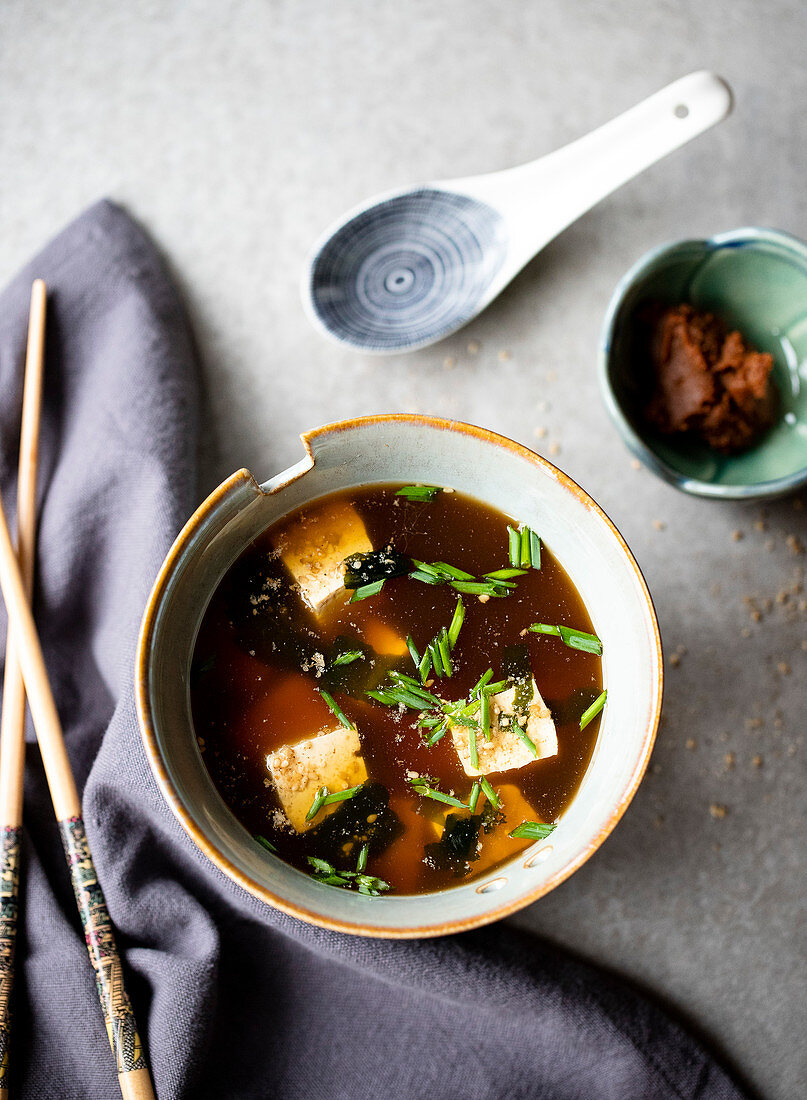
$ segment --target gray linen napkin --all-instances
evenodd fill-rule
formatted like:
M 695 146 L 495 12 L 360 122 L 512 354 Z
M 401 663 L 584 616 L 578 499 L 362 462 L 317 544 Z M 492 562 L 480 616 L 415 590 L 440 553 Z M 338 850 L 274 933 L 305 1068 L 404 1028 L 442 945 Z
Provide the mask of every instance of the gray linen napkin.
M 0 478 L 12 516 L 29 286 L 40 275 L 50 286 L 47 365 L 35 610 L 83 801 L 88 835 L 125 961 L 128 984 L 160 1098 L 297 1098 L 444 1097 L 572 1100 L 652 1098 L 737 1098 L 742 1094 L 696 1040 L 628 987 L 505 925 L 436 941 L 371 941 L 315 929 L 264 906 L 233 885 L 195 850 L 161 800 L 141 747 L 133 699 L 133 658 L 142 609 L 161 561 L 196 500 L 197 384 L 194 345 L 176 293 L 150 241 L 119 207 L 102 201 L 73 223 L 22 272 L 0 299 Z M 27 772 L 22 910 L 12 1048 L 14 1095 L 59 1100 L 108 1100 L 118 1094 L 115 1075 L 37 750 L 30 745 Z

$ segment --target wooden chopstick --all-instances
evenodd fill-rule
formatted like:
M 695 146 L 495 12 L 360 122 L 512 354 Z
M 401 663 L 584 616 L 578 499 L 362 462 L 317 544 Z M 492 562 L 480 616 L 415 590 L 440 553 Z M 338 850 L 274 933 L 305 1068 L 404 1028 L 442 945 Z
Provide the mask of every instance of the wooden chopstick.
M 59 825 L 77 904 L 83 927 L 111 1047 L 116 1060 L 119 1084 L 124 1100 L 154 1100 L 153 1088 L 131 1005 L 124 988 L 122 965 L 115 941 L 112 925 L 87 841 L 78 793 L 68 758 L 63 735 L 25 585 L 11 539 L 0 494 L 0 584 L 8 613 L 9 625 L 22 674 L 54 808 Z
M 13 987 L 18 905 L 20 845 L 25 757 L 25 688 L 15 648 L 13 632 L 9 629 L 6 646 L 2 715 L 0 719 L 0 956 L 4 961 L 4 995 L 0 1000 L 0 1100 L 6 1100 L 8 1093 L 12 991 Z M 17 511 L 18 521 L 17 554 L 27 598 L 31 598 L 35 554 L 36 490 L 44 353 L 46 306 L 46 288 L 43 280 L 36 280 L 32 286 L 24 380 L 19 462 Z

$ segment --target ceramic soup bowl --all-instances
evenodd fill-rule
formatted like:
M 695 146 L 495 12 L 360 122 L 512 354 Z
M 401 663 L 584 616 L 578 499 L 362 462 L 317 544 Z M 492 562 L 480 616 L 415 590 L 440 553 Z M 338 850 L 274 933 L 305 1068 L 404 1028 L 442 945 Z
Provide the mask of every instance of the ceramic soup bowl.
M 260 486 L 246 469 L 233 474 L 202 504 L 179 535 L 158 576 L 142 624 L 137 660 L 138 711 L 146 752 L 163 796 L 192 840 L 230 879 L 268 904 L 320 926 L 363 935 L 409 937 L 445 934 L 491 922 L 532 902 L 562 882 L 596 850 L 624 813 L 646 768 L 658 724 L 662 692 L 662 659 L 657 621 L 647 587 L 625 542 L 594 501 L 558 469 L 523 446 L 475 426 L 417 416 L 380 416 L 332 424 L 302 436 L 307 454 L 299 463 Z M 319 884 L 263 849 L 240 824 L 219 795 L 205 768 L 194 734 L 189 697 L 189 672 L 197 631 L 210 598 L 228 568 L 257 535 L 281 517 L 322 495 L 352 487 L 396 481 L 445 485 L 472 496 L 533 527 L 564 566 L 581 595 L 604 646 L 603 672 L 609 695 L 596 748 L 579 790 L 553 834 L 484 877 L 427 895 L 368 897 Z

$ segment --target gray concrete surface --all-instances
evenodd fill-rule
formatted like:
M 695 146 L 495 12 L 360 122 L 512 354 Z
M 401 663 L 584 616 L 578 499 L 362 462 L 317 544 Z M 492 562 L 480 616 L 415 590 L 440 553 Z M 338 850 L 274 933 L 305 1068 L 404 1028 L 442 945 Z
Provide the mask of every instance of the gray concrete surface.
M 48 236 L 92 200 L 107 194 L 127 204 L 161 242 L 187 295 L 204 357 L 207 407 L 203 454 L 204 489 L 243 464 L 266 477 L 300 457 L 299 431 L 323 421 L 363 413 L 412 409 L 478 422 L 548 453 L 599 500 L 628 537 L 655 595 L 670 663 L 664 720 L 650 773 L 621 825 L 596 856 L 567 883 L 520 916 L 519 923 L 639 981 L 704 1031 L 764 1096 L 783 1100 L 807 1095 L 805 964 L 804 674 L 807 669 L 804 565 L 787 536 L 807 537 L 807 514 L 791 499 L 765 508 L 690 500 L 632 465 L 600 402 L 593 370 L 598 328 L 614 282 L 643 251 L 667 239 L 757 222 L 807 234 L 805 10 L 798 0 L 646 0 L 555 2 L 322 0 L 191 0 L 187 3 L 7 0 L 0 9 L 0 278 L 5 279 Z M 484 316 L 443 345 L 409 356 L 380 360 L 333 348 L 308 327 L 297 297 L 302 260 L 312 238 L 346 207 L 382 188 L 502 167 L 534 157 L 580 134 L 681 74 L 711 66 L 732 81 L 738 102 L 732 119 L 621 190 L 551 245 Z M 746 596 L 758 600 L 759 621 L 753 620 Z

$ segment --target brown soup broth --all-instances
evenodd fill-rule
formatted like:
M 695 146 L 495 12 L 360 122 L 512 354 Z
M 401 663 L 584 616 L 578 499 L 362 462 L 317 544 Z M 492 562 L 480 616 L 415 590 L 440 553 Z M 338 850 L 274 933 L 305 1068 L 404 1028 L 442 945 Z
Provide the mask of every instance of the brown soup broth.
M 429 690 L 446 699 L 463 699 L 489 667 L 500 680 L 504 650 L 513 644 L 527 646 L 533 676 L 557 726 L 558 755 L 488 777 L 494 788 L 503 791 L 503 817 L 490 832 L 479 831 L 480 847 L 463 866 L 431 866 L 424 862 L 425 846 L 436 841 L 446 813 L 462 814 L 414 793 L 406 776 L 415 773 L 438 778 L 441 789 L 467 802 L 474 779 L 465 774 L 450 733 L 428 748 L 416 726 L 417 711 L 387 707 L 364 696 L 364 689 L 376 686 L 390 667 L 415 675 L 411 656 L 368 657 L 318 678 L 324 655 L 328 667 L 337 641 L 383 649 L 385 639 L 412 636 L 420 652 L 452 618 L 458 595 L 450 586 L 430 586 L 404 576 L 388 579 L 379 595 L 349 604 L 350 592 L 339 593 L 317 617 L 306 607 L 273 547 L 281 535 L 302 523 L 317 540 L 316 507 L 335 500 L 352 505 L 360 515 L 375 548 L 388 546 L 425 562 L 447 562 L 477 576 L 508 566 L 507 517 L 485 504 L 455 492 L 443 492 L 427 503 L 395 497 L 396 484 L 349 490 L 309 504 L 260 535 L 228 571 L 214 595 L 202 621 L 194 653 L 191 680 L 193 722 L 205 764 L 224 801 L 249 832 L 267 837 L 285 861 L 308 873 L 307 856 L 322 856 L 344 870 L 355 869 L 357 849 L 323 853 L 315 828 L 299 835 L 280 823 L 279 802 L 266 765 L 266 755 L 338 724 L 317 688 L 325 686 L 358 729 L 369 782 L 384 786 L 403 828 L 382 850 L 370 850 L 367 871 L 403 894 L 432 892 L 480 876 L 532 844 L 506 835 L 525 819 L 553 823 L 570 803 L 586 771 L 598 733 L 599 717 L 580 731 L 580 715 L 602 691 L 601 658 L 566 646 L 560 638 L 523 632 L 533 622 L 564 624 L 593 634 L 590 618 L 567 573 L 544 545 L 539 569 L 529 569 L 506 599 L 463 596 L 466 615 L 453 656 L 454 676 L 435 681 Z

